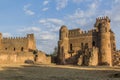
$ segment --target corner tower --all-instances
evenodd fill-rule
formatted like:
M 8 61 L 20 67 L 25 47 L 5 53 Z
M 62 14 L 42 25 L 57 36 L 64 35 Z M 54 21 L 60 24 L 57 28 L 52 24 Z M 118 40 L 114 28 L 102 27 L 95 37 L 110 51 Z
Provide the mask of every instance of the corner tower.
M 68 35 L 68 30 L 66 26 L 64 25 L 62 26 L 61 27 L 59 32 L 59 36 L 58 47 L 59 51 L 58 49 L 58 63 L 61 64 L 65 64 L 65 59 L 69 56 L 67 55 L 68 53 L 68 40 L 69 42 Z
M 27 34 L 28 44 L 28 49 L 31 50 L 36 50 L 36 42 L 34 36 L 34 34 Z
M 95 28 L 97 29 L 98 33 L 98 38 L 99 52 L 99 65 L 108 65 L 112 66 L 112 56 L 111 49 L 110 34 L 110 20 L 107 16 L 105 17 L 101 17 L 96 19 Z

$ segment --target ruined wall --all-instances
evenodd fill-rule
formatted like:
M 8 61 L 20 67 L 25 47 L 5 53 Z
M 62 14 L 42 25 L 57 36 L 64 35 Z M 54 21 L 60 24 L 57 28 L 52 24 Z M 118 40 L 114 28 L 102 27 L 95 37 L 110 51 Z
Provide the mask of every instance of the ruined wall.
M 44 64 L 51 64 L 51 57 L 50 56 L 46 56 L 44 52 L 38 52 L 38 58 L 37 63 Z
M 35 56 L 33 53 L 34 52 L 18 52 L 10 51 L 12 52 L 6 51 L 1 51 L 0 54 L 0 63 L 5 64 L 18 63 L 25 63 L 26 60 L 29 60 L 34 62 Z M 48 57 L 44 54 L 46 53 L 41 52 L 38 52 L 38 55 L 36 63 L 43 64 L 51 64 L 51 57 Z
M 34 57 L 32 52 L 16 52 L 12 51 L 14 52 L 10 51 L 12 52 L 7 51 L 4 51 L 0 52 L 0 63 L 10 64 L 11 63 L 24 63 L 26 59 L 27 60 L 33 60 L 34 62 Z
M 114 51 L 113 54 L 113 65 L 116 66 L 120 66 L 120 50 L 118 51 Z
M 93 47 L 92 50 L 91 55 L 89 56 L 91 56 L 89 60 L 89 65 L 92 66 L 97 66 L 98 64 L 98 57 L 99 49 L 97 47 Z
M 112 52 L 116 51 L 116 46 L 115 35 L 113 31 L 111 29 L 110 33 L 111 31 L 110 35 L 111 47 Z

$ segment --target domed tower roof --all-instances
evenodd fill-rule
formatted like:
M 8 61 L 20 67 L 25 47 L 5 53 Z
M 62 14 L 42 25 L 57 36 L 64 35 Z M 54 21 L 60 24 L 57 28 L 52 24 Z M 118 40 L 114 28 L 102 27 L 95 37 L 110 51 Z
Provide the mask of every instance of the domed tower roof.
M 63 25 L 62 25 L 60 29 L 61 30 L 68 30 L 67 26 Z

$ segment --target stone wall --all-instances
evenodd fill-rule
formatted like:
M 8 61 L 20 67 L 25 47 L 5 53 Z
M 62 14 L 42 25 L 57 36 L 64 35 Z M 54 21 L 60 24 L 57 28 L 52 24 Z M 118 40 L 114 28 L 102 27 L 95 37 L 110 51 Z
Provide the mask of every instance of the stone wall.
M 116 66 L 114 65 L 119 66 L 120 66 L 120 51 L 117 51 L 113 52 L 113 65 Z
M 12 52 L 8 51 L 0 51 L 0 63 L 6 63 L 4 64 L 8 63 L 6 64 L 13 63 L 23 63 L 27 60 L 33 61 L 33 62 L 37 63 L 46 64 L 50 64 L 51 62 L 51 57 L 48 57 L 44 54 L 46 53 L 40 52 L 38 54 L 37 61 L 36 62 L 34 61 L 35 57 L 36 56 L 32 53 L 34 52 L 18 52 L 10 51 Z
M 98 64 L 98 51 L 99 53 L 98 48 L 94 47 L 93 46 L 90 59 L 89 64 L 91 66 L 97 66 Z
M 61 26 L 60 31 L 58 45 L 58 59 L 62 62 L 66 61 L 66 64 L 70 62 L 70 63 L 75 64 L 77 64 L 76 61 L 78 58 L 78 64 L 80 64 L 82 63 L 86 65 L 95 65 L 93 66 L 100 65 L 107 65 L 112 66 L 112 52 L 116 50 L 115 34 L 114 33 L 111 29 L 110 26 L 110 19 L 106 16 L 107 17 L 103 17 L 97 18 L 93 29 L 87 31 L 83 31 L 80 29 L 79 28 L 70 30 L 66 27 L 68 26 Z M 79 56 L 79 51 L 83 52 L 81 53 L 83 54 Z M 88 51 L 92 49 L 94 50 L 90 51 Z M 96 48 L 96 49 L 94 48 L 95 46 Z M 80 57 L 77 57 L 78 56 Z M 81 61 L 82 60 L 84 61 Z
M 37 63 L 44 64 L 51 64 L 51 57 L 50 56 L 46 56 L 45 53 L 41 52 L 38 52 L 38 58 Z
M 0 63 L 24 63 L 26 59 L 27 60 L 34 60 L 34 57 L 32 52 L 14 52 L 4 51 L 0 51 Z
M 34 34 L 27 34 L 27 36 L 25 37 L 8 37 L 6 38 L 2 37 L 2 34 L 0 34 L 0 50 L 10 51 L 8 50 L 15 51 L 22 51 L 20 52 L 24 51 L 28 51 L 29 49 L 36 50 L 36 44 L 34 36 Z

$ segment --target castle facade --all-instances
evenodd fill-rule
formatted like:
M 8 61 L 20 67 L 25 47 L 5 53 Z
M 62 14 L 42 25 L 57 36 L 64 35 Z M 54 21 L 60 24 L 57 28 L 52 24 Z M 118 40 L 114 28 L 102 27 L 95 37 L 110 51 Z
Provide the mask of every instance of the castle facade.
M 32 50 L 36 50 L 36 43 L 34 38 L 34 34 L 27 34 L 27 36 L 25 37 L 18 37 L 4 38 L 2 35 L 2 33 L 0 33 L 0 51 L 10 51 L 8 52 L 13 51 L 13 52 L 18 51 L 19 52 Z
M 115 35 L 113 31 L 111 30 L 110 25 L 110 19 L 107 17 L 98 17 L 100 18 L 96 18 L 96 21 L 94 25 L 94 28 L 88 31 L 83 31 L 80 29 L 79 28 L 77 29 L 68 30 L 68 29 L 64 24 L 60 29 L 59 33 L 58 50 L 58 54 L 57 56 L 59 65 L 60 64 L 71 64 L 88 65 L 94 66 L 101 65 L 107 65 L 112 66 L 113 64 L 113 54 L 116 50 L 116 46 Z

